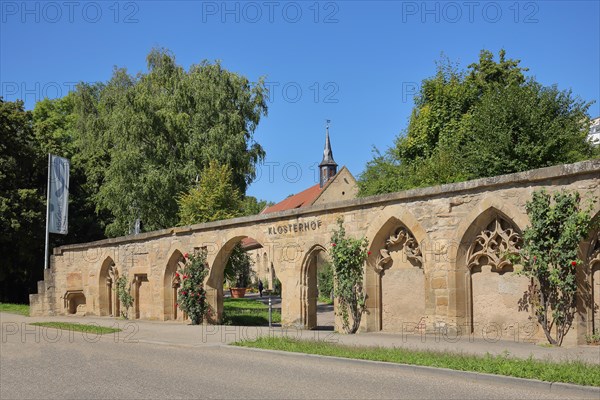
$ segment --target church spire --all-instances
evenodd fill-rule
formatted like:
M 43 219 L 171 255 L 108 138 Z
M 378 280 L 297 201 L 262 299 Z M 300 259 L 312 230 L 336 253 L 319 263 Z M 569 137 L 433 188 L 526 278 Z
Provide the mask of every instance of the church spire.
M 322 161 L 319 166 L 320 168 L 320 187 L 323 187 L 327 181 L 333 177 L 337 172 L 337 163 L 334 161 L 330 142 L 329 131 L 329 126 L 330 120 L 327 120 L 326 127 L 326 138 L 324 152 Z

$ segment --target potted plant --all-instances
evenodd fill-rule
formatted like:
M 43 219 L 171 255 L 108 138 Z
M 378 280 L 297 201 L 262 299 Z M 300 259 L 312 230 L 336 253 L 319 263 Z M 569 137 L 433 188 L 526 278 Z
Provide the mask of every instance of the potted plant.
M 251 258 L 244 250 L 239 242 L 234 248 L 228 260 L 225 270 L 225 278 L 229 286 L 232 299 L 233 298 L 242 298 L 245 296 L 246 290 L 249 285 L 253 271 L 251 270 L 252 262 Z

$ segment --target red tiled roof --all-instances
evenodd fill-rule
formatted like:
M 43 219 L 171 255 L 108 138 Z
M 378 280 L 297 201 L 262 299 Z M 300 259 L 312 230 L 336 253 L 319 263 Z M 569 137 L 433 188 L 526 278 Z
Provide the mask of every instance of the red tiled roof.
M 319 196 L 323 189 L 317 184 L 297 194 L 293 195 L 274 205 L 267 208 L 260 213 L 264 214 L 288 210 L 310 206 Z

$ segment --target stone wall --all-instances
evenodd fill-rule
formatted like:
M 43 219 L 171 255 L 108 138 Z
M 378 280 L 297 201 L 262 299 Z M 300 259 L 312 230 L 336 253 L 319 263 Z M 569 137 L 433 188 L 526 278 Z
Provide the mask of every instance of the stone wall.
M 173 274 L 182 254 L 205 246 L 211 271 L 207 280 L 208 296 L 219 318 L 222 314 L 223 269 L 231 248 L 244 237 L 251 237 L 261 243 L 282 285 L 282 320 L 287 325 L 312 326 L 315 309 L 312 304 L 315 283 L 311 273 L 315 253 L 325 252 L 338 217 L 342 216 L 348 235 L 368 237 L 371 252 L 365 270 L 368 310 L 360 327 L 364 331 L 421 332 L 440 331 L 515 340 L 540 339 L 543 333 L 529 320 L 530 310 L 518 308 L 526 283 L 513 273 L 518 267 L 506 263 L 490 245 L 491 241 L 501 242 L 510 248 L 528 223 L 525 206 L 533 191 L 540 188 L 578 190 L 584 198 L 600 197 L 600 159 L 497 177 L 314 206 L 301 209 L 165 230 L 54 249 L 51 266 L 39 288 L 39 294 L 31 296 L 32 315 L 65 314 L 73 311 L 73 303 L 79 313 L 106 315 L 118 305 L 110 304 L 108 270 L 127 275 L 132 287 L 137 288 L 135 312 L 140 318 L 162 320 L 183 318 L 173 312 Z M 598 233 L 592 232 L 588 241 L 582 244 L 582 257 L 586 262 L 578 276 L 580 287 L 577 320 L 564 343 L 582 342 L 594 326 L 594 297 L 599 300 L 592 287 L 597 287 L 600 262 Z M 596 202 L 595 214 L 600 210 Z

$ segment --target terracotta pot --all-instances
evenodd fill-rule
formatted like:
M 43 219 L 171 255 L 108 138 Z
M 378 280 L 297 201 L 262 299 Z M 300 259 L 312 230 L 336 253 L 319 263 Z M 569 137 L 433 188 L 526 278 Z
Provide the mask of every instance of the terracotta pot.
M 245 297 L 246 289 L 247 288 L 230 288 L 231 297 L 234 298 L 243 298 Z

